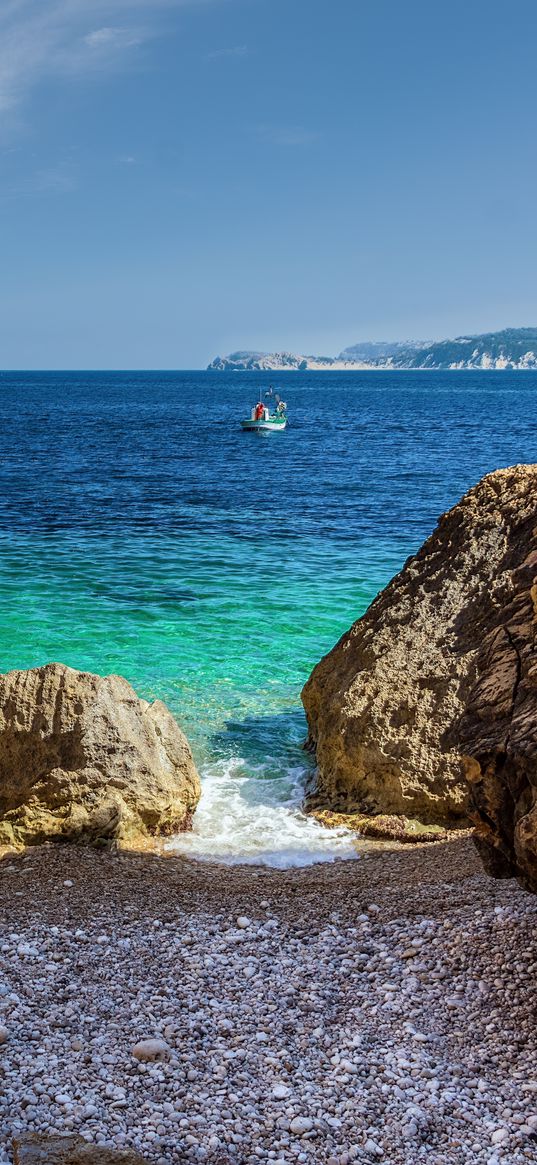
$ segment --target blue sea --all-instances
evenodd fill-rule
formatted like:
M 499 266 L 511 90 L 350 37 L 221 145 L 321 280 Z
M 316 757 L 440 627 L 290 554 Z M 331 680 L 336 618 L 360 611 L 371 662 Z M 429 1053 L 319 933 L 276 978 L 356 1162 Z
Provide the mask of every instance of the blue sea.
M 310 762 L 300 747 L 306 731 L 298 694 L 311 669 L 430 533 L 439 515 L 486 472 L 512 463 L 537 461 L 536 373 L 293 373 L 284 375 L 204 372 L 0 373 L 0 453 L 1 671 L 58 660 L 77 668 L 125 675 L 142 697 L 164 699 L 192 742 L 205 789 L 192 836 L 175 844 L 200 857 L 291 865 L 353 853 L 346 831 L 328 831 L 302 815 L 299 802 Z M 285 433 L 243 434 L 238 423 L 270 383 L 288 402 L 289 425 Z

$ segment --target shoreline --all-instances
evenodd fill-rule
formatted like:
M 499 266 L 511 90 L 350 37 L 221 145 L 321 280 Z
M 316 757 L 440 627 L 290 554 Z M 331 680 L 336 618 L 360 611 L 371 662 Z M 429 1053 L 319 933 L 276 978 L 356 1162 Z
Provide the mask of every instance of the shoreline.
M 62 902 L 78 910 L 97 907 L 106 884 L 105 901 L 111 892 L 127 899 L 157 882 L 160 890 L 166 882 L 180 898 L 182 908 L 189 910 L 190 894 L 195 891 L 197 909 L 202 895 L 208 909 L 215 910 L 230 897 L 255 903 L 261 892 L 274 893 L 284 914 L 289 907 L 288 894 L 296 883 L 301 883 L 301 910 L 307 912 L 313 900 L 316 909 L 333 909 L 333 899 L 346 891 L 340 907 L 344 914 L 356 908 L 356 903 L 376 892 L 408 910 L 410 889 L 415 885 L 424 906 L 423 889 L 443 884 L 448 874 L 450 882 L 464 882 L 477 876 L 494 897 L 494 890 L 504 884 L 485 876 L 469 831 L 461 831 L 441 841 L 408 842 L 359 838 L 360 848 L 354 858 L 340 858 L 285 868 L 260 864 L 230 864 L 176 853 L 165 848 L 167 839 L 149 839 L 146 847 L 111 850 L 57 843 L 0 851 L 0 926 L 17 914 L 17 904 L 9 895 L 10 883 L 24 875 L 23 911 L 27 911 L 32 881 L 26 874 L 32 873 L 38 885 L 49 892 L 38 901 L 37 918 L 54 911 L 56 902 L 55 879 L 70 879 L 83 872 L 85 882 L 78 886 L 79 898 L 75 897 L 75 880 L 67 901 L 63 893 Z M 404 872 L 403 884 L 396 875 Z
M 537 374 L 537 366 L 532 368 L 515 366 L 498 368 L 477 366 L 469 367 L 416 368 L 408 367 L 384 367 L 361 365 L 324 366 L 320 365 L 314 365 L 303 368 L 284 366 L 277 366 L 273 368 L 254 369 L 244 368 L 230 368 L 214 369 L 209 367 L 195 371 L 232 374 L 238 373 L 242 374 L 257 375 L 280 373 L 341 372 L 407 373 L 449 374 L 454 372 L 461 373 L 506 373 L 516 372 Z

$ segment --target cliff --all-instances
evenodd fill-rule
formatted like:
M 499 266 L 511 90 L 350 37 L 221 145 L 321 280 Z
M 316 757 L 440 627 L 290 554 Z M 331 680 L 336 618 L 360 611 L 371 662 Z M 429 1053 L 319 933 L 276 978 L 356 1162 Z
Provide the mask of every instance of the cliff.
M 229 371 L 273 371 L 440 370 L 520 370 L 537 369 L 537 328 L 518 328 L 483 334 L 465 336 L 439 341 L 362 342 L 348 347 L 337 356 L 300 355 L 288 352 L 265 353 L 236 351 L 226 357 L 217 357 L 208 365 L 208 370 Z

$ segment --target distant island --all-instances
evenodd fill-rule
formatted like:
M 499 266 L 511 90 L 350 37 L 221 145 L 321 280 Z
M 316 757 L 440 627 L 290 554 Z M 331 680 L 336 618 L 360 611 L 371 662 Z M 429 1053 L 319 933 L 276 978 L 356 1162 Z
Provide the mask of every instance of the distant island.
M 225 357 L 216 357 L 208 366 L 208 370 L 227 371 L 380 370 L 518 370 L 537 369 L 537 328 L 508 328 L 500 331 L 436 341 L 364 342 L 350 346 L 334 357 L 326 356 L 301 355 L 289 352 L 270 353 L 247 351 L 236 351 Z

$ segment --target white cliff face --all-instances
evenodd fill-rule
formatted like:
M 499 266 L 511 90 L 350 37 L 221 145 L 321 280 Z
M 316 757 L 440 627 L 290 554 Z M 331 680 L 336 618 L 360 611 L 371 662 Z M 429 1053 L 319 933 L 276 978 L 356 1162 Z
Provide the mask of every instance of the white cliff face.
M 267 354 L 257 358 L 240 361 L 219 357 L 209 365 L 209 370 L 230 371 L 298 371 L 423 370 L 537 370 L 537 354 L 529 350 L 516 360 L 511 360 L 505 356 L 494 357 L 489 353 L 475 354 L 470 359 L 448 362 L 425 360 L 421 363 L 399 362 L 390 357 L 375 361 L 363 361 L 338 358 L 326 358 L 287 353 L 279 353 Z
M 477 336 L 465 336 L 437 342 L 414 341 L 387 343 L 366 343 L 348 348 L 335 357 L 298 354 L 289 352 L 266 353 L 242 351 L 235 352 L 226 357 L 218 357 L 208 366 L 211 371 L 350 371 L 371 370 L 537 370 L 537 328 L 506 329 L 505 331 Z
M 506 356 L 492 356 L 488 353 L 476 354 L 474 358 L 464 361 L 454 362 L 449 365 L 449 370 L 484 370 L 488 371 L 503 370 L 537 370 L 537 356 L 534 352 L 530 351 L 525 353 L 517 360 L 510 359 Z

